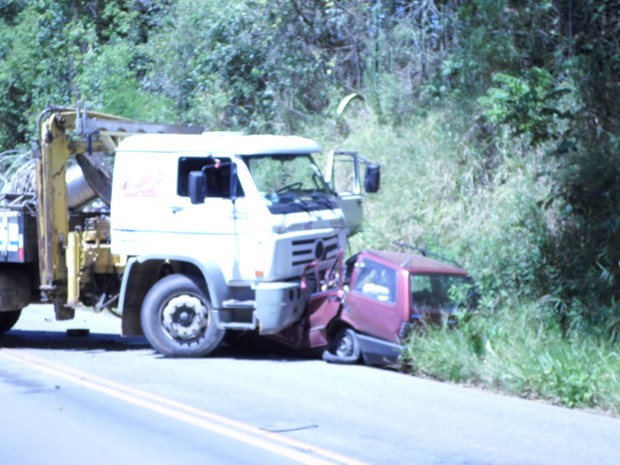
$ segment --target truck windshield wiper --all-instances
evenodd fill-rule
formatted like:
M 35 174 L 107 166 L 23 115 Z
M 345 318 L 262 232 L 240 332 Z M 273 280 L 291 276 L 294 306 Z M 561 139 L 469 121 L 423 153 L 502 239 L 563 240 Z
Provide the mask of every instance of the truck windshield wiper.
M 315 191 L 310 194 L 314 202 L 320 203 L 326 206 L 331 210 L 333 211 L 335 207 L 334 203 L 332 201 L 328 196 L 328 195 L 322 192 Z
M 298 205 L 305 211 L 309 213 L 310 213 L 312 209 L 311 208 L 309 204 L 299 195 L 295 193 L 291 192 L 289 192 L 294 198 L 294 203 Z
M 297 205 L 303 210 L 307 212 L 311 212 L 311 207 L 300 195 L 293 191 L 290 190 L 283 193 L 281 192 L 274 192 L 269 195 L 270 200 L 275 204 L 284 205 L 288 204 Z

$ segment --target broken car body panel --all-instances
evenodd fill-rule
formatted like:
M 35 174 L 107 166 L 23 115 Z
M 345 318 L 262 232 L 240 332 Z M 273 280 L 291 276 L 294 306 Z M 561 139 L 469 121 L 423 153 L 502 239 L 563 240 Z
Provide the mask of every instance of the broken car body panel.
M 306 317 L 295 327 L 277 336 L 279 340 L 297 348 L 327 347 L 340 329 L 349 328 L 355 332 L 362 358 L 367 365 L 382 364 L 397 361 L 407 338 L 414 327 L 423 322 L 439 322 L 446 318 L 451 319 L 462 303 L 461 299 L 467 296 L 467 288 L 472 286 L 472 281 L 467 272 L 462 268 L 416 254 L 367 250 L 358 253 L 341 266 L 341 280 L 331 288 L 314 294 L 309 299 Z

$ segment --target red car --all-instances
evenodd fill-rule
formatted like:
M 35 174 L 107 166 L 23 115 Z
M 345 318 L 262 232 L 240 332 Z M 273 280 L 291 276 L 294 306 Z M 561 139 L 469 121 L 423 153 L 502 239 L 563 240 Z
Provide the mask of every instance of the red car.
M 324 347 L 323 360 L 340 363 L 355 363 L 361 360 L 370 365 L 389 363 L 397 360 L 413 327 L 422 322 L 438 322 L 447 317 L 451 321 L 457 308 L 472 300 L 473 281 L 465 269 L 417 254 L 367 250 L 359 253 L 346 261 L 346 267 L 340 266 L 331 284 L 325 285 L 326 289 L 311 295 L 306 316 L 302 321 L 278 335 L 279 340 L 297 348 L 313 348 Z

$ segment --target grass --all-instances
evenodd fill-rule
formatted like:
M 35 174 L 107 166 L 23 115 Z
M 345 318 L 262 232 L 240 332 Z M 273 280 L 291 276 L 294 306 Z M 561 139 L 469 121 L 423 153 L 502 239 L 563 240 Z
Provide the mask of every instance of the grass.
M 545 318 L 540 318 L 540 309 L 535 303 L 520 305 L 491 315 L 479 314 L 464 322 L 456 329 L 430 328 L 410 340 L 403 358 L 403 367 L 412 373 L 446 381 L 466 383 L 526 398 L 545 400 L 555 404 L 575 408 L 585 408 L 620 414 L 620 353 L 612 344 L 595 337 L 574 334 L 566 336 L 556 327 L 549 325 Z
M 474 276 L 483 293 L 480 313 L 466 320 L 455 330 L 429 328 L 424 334 L 411 340 L 403 359 L 403 367 L 416 374 L 453 382 L 472 384 L 527 398 L 543 399 L 567 407 L 591 408 L 620 414 L 620 346 L 602 336 L 583 329 L 567 333 L 559 327 L 553 304 L 554 290 L 545 288 L 543 277 L 553 272 L 547 263 L 542 246 L 563 216 L 552 200 L 552 160 L 546 160 L 541 152 L 527 151 L 515 141 L 501 134 L 490 141 L 472 135 L 473 122 L 445 111 L 414 119 L 408 126 L 395 127 L 378 124 L 370 112 L 362 112 L 347 122 L 349 130 L 345 138 L 334 130 L 322 144 L 328 147 L 354 149 L 382 165 L 382 186 L 380 193 L 366 197 L 364 229 L 351 240 L 351 253 L 363 248 L 395 249 L 394 242 L 400 241 L 426 248 L 458 261 Z

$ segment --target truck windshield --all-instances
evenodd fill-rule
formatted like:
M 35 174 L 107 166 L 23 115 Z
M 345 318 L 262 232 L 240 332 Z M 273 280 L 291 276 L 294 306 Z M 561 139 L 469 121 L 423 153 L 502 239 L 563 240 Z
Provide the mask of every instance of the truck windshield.
M 458 307 L 470 307 L 475 306 L 475 290 L 472 279 L 464 276 L 435 274 L 410 274 L 411 304 L 413 310 L 418 313 L 429 312 L 446 312 L 452 314 Z
M 319 169 L 310 155 L 279 155 L 253 156 L 244 157 L 245 162 L 250 170 L 258 190 L 272 213 L 285 213 L 329 209 L 333 209 L 337 207 L 336 201 L 333 194 L 327 185 Z

